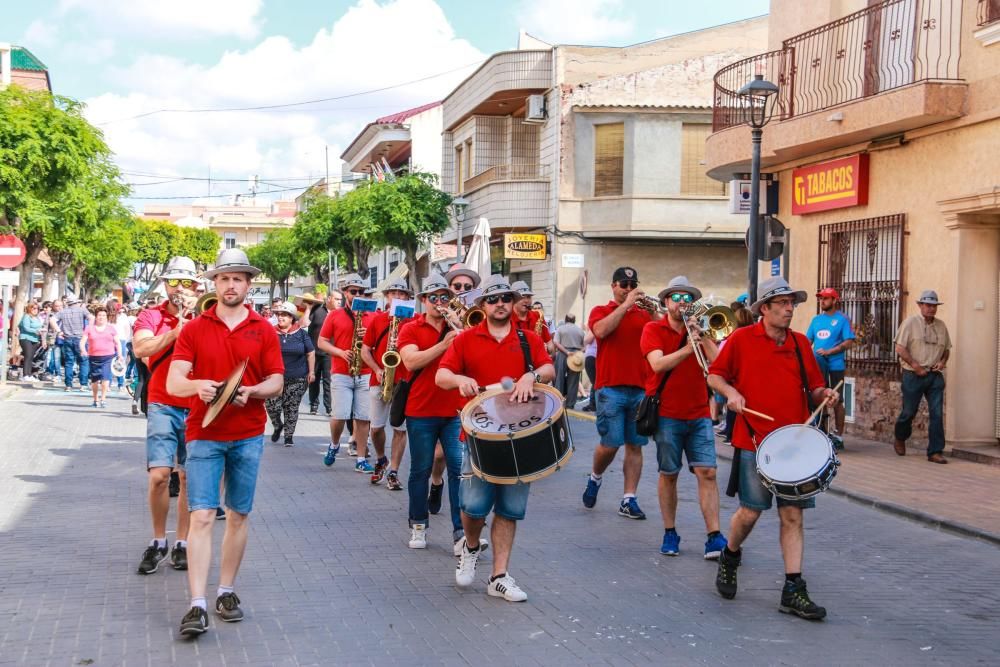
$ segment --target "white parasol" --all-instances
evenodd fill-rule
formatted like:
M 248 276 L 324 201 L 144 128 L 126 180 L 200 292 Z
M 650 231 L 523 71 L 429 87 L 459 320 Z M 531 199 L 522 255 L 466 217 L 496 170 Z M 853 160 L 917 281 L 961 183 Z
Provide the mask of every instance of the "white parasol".
M 483 280 L 491 274 L 490 243 L 491 230 L 487 218 L 480 217 L 473 234 L 465 260 L 465 264 L 480 275 Z

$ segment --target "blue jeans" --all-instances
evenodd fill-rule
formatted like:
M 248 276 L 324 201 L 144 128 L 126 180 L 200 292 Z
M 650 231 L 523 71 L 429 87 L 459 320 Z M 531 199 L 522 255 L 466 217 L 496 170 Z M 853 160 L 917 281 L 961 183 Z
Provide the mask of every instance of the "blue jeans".
M 764 486 L 756 468 L 756 452 L 742 449 L 734 449 L 734 454 L 740 457 L 739 480 L 738 494 L 741 507 L 762 512 L 771 509 L 773 496 L 769 489 Z M 778 508 L 786 506 L 799 507 L 803 509 L 815 508 L 816 496 L 807 499 L 797 500 L 787 500 L 778 496 L 776 502 Z
M 52 376 L 56 376 L 59 368 L 62 364 L 62 350 L 63 348 L 61 343 L 57 343 L 49 346 L 48 355 L 48 359 L 46 369 L 47 373 Z
M 210 509 L 214 510 L 220 506 L 220 485 L 224 472 L 225 494 L 225 503 L 228 508 L 240 514 L 247 515 L 252 509 L 260 462 L 263 452 L 263 435 L 240 440 L 228 441 L 194 440 L 187 443 L 187 456 L 185 468 L 187 478 L 189 511 Z
M 460 421 L 457 417 L 407 417 L 408 448 L 411 462 L 407 489 L 409 496 L 409 525 L 422 524 L 427 525 L 429 516 L 428 503 L 429 482 L 434 456 L 435 446 L 438 441 L 442 443 L 447 465 L 448 489 L 449 502 L 453 527 L 453 536 L 457 539 L 462 533 L 459 499 L 459 478 L 461 470 L 463 449 L 459 441 Z
M 80 382 L 81 386 L 87 386 L 89 373 L 89 359 L 80 352 L 80 337 L 67 337 L 64 339 L 63 352 L 64 375 L 65 385 L 70 388 L 73 382 L 75 365 L 79 364 Z
M 658 423 L 658 430 L 654 437 L 657 447 L 657 456 L 659 473 L 667 475 L 677 475 L 682 467 L 682 454 L 686 456 L 689 468 L 700 467 L 717 468 L 715 441 L 711 420 L 707 418 L 699 418 L 691 420 L 680 420 L 661 416 Z
M 126 343 L 125 348 L 127 351 L 127 367 L 125 377 L 126 379 L 130 379 L 134 377 L 136 372 L 136 358 L 133 351 L 132 343 L 130 342 Z
M 902 377 L 902 409 L 896 421 L 894 432 L 896 439 L 905 441 L 912 435 L 912 422 L 917 412 L 922 398 L 926 397 L 929 415 L 927 456 L 943 452 L 945 444 L 943 421 L 943 398 L 945 383 L 943 374 L 938 372 L 930 372 L 922 378 L 912 371 L 904 371 Z

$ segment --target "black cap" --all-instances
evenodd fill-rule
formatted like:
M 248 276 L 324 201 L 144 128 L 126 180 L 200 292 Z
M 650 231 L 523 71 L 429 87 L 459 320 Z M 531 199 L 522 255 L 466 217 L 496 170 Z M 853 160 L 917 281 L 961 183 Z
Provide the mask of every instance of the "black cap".
M 624 280 L 633 280 L 638 282 L 638 274 L 636 270 L 631 267 L 620 267 L 615 270 L 612 278 L 612 282 L 616 282 Z

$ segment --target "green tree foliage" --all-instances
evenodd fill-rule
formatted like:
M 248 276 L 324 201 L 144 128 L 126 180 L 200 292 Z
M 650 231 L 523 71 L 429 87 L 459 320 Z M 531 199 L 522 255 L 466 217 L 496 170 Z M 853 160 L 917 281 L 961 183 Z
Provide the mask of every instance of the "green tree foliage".
M 270 282 L 270 298 L 274 299 L 275 285 L 281 285 L 283 297 L 288 298 L 288 281 L 292 275 L 304 275 L 309 269 L 306 255 L 302 250 L 291 229 L 285 228 L 269 232 L 261 243 L 250 247 L 246 250 L 250 263 L 263 271 Z
M 300 249 L 306 253 L 315 272 L 322 277 L 328 251 L 335 253 L 340 263 L 349 271 L 361 273 L 364 278 L 368 275 L 367 260 L 372 248 L 363 238 L 352 234 L 350 225 L 344 213 L 344 204 L 347 197 L 330 197 L 320 193 L 308 199 L 304 210 L 298 213 L 293 228 L 293 236 Z
M 213 263 L 219 250 L 219 237 L 209 229 L 183 228 L 169 221 L 136 218 L 131 222 L 132 232 L 138 257 L 136 278 L 149 284 L 154 280 L 171 257 L 182 255 L 189 257 L 202 267 Z

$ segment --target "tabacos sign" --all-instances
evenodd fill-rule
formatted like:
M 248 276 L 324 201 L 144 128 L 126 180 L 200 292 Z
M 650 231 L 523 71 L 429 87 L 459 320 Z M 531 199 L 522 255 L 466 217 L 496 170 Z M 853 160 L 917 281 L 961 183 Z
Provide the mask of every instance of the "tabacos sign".
M 504 259 L 517 259 L 544 260 L 546 256 L 546 234 L 505 233 L 504 238 Z
M 841 208 L 868 204 L 869 168 L 869 154 L 858 154 L 853 156 L 817 164 L 793 170 L 792 215 L 801 215 Z

